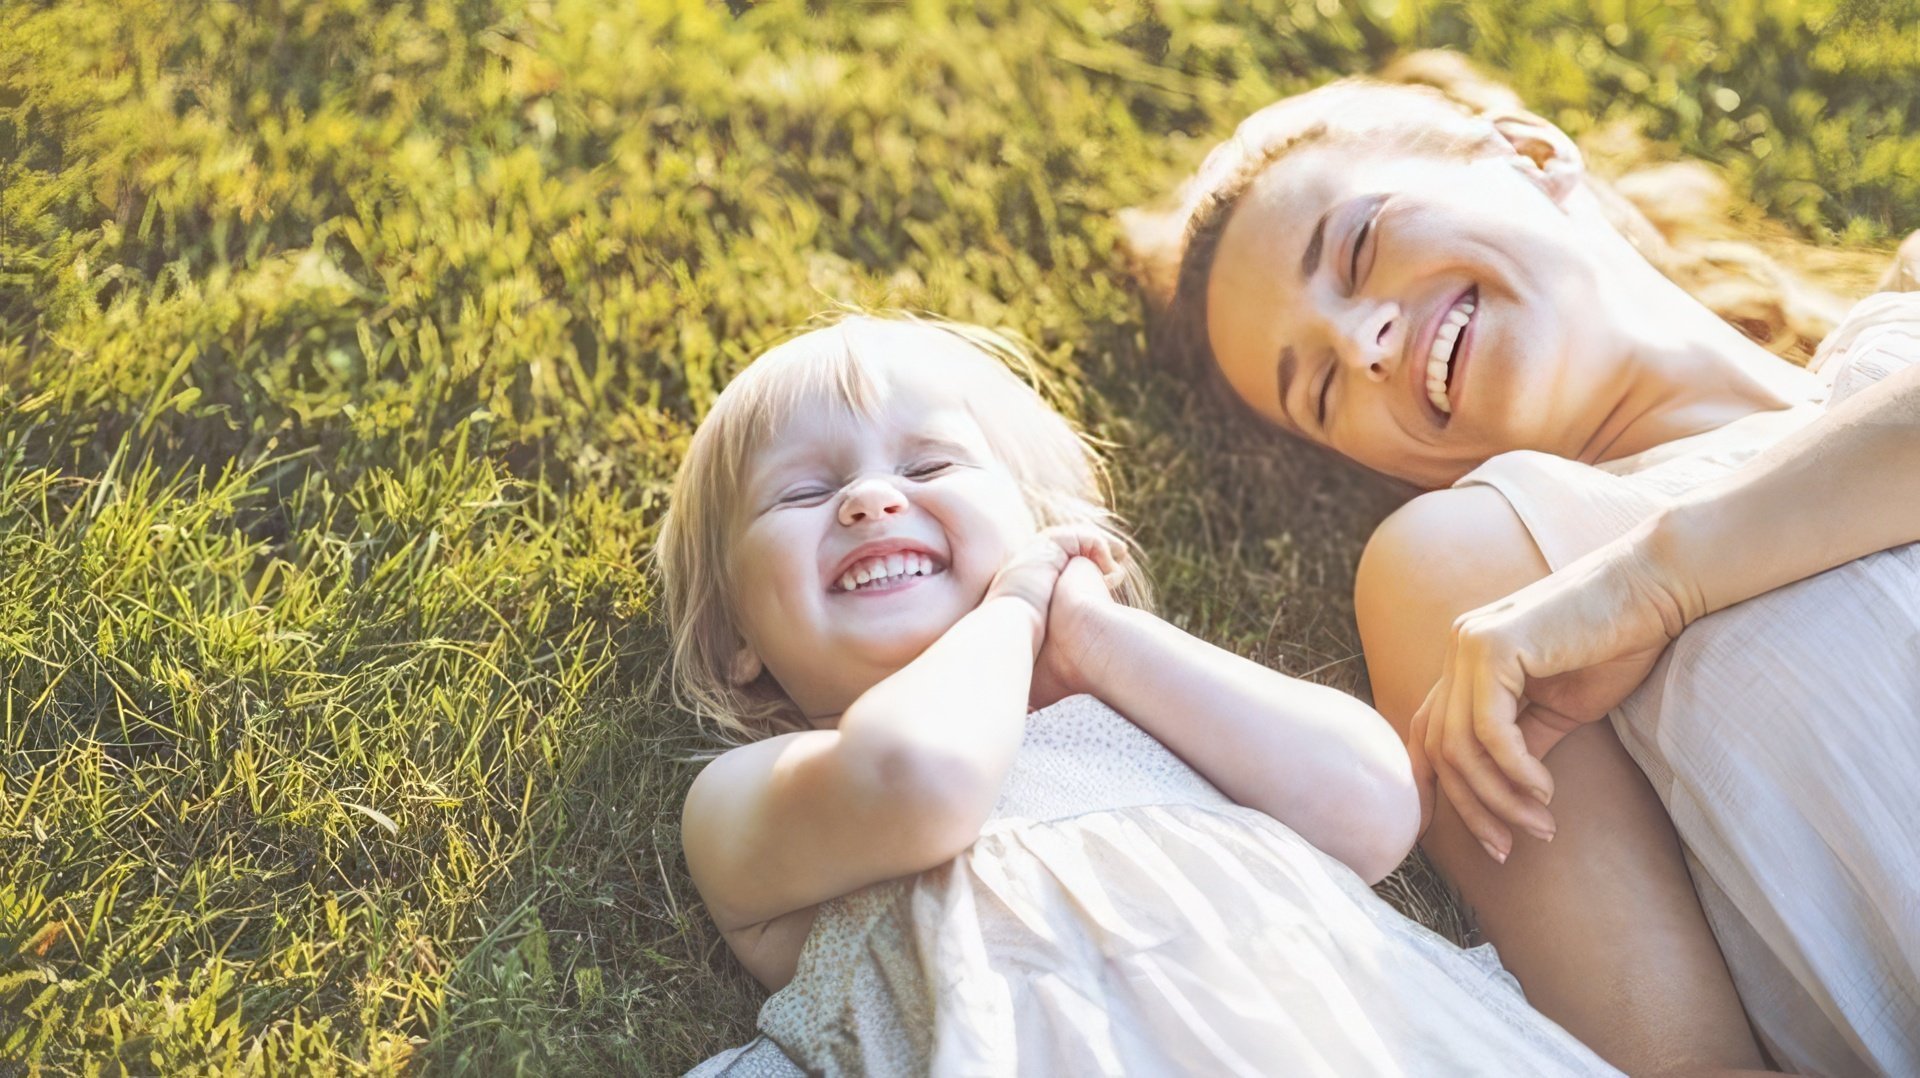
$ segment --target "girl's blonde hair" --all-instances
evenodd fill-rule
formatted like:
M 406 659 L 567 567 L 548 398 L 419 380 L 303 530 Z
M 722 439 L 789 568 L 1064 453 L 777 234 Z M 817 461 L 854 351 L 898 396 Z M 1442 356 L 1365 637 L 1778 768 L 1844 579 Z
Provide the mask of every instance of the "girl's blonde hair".
M 1095 442 L 1048 404 L 1037 387 L 1051 388 L 1027 350 L 1010 336 L 981 327 L 898 313 L 840 315 L 765 352 L 728 384 L 696 431 L 678 473 L 654 553 L 666 604 L 675 692 L 679 700 L 732 744 L 806 727 L 805 720 L 769 674 L 743 681 L 735 676 L 736 659 L 745 644 L 735 626 L 728 568 L 742 485 L 754 458 L 778 437 L 786 420 L 804 409 L 827 409 L 870 419 L 884 396 L 884 375 L 875 366 L 880 357 L 905 358 L 936 376 L 965 385 L 964 399 L 996 459 L 1011 472 L 1039 526 L 1073 523 L 1090 524 L 1133 546 L 1109 506 L 1107 473 Z M 1125 579 L 1115 597 L 1132 606 L 1150 606 L 1150 588 L 1136 549 Z
M 1136 277 L 1156 313 L 1156 348 L 1187 364 L 1231 400 L 1213 357 L 1205 319 L 1207 287 L 1218 245 L 1243 195 L 1266 169 L 1304 144 L 1336 139 L 1394 143 L 1411 151 L 1441 154 L 1474 152 L 1487 136 L 1479 118 L 1523 111 L 1513 91 L 1481 74 L 1460 55 L 1436 50 L 1411 54 L 1372 78 L 1346 79 L 1268 106 L 1250 116 L 1213 151 L 1166 208 L 1127 210 L 1121 221 Z M 1727 218 L 1740 215 L 1726 184 L 1698 163 L 1642 167 L 1609 184 L 1588 172 L 1584 181 L 1609 219 L 1653 265 L 1730 323 L 1783 358 L 1803 364 L 1845 311 L 1847 302 L 1785 267 L 1789 262 L 1865 291 L 1871 269 L 1885 256 L 1833 257 L 1793 241 L 1781 227 L 1748 221 L 1743 234 L 1729 234 Z M 1644 139 L 1612 131 L 1614 155 L 1632 157 L 1645 148 Z

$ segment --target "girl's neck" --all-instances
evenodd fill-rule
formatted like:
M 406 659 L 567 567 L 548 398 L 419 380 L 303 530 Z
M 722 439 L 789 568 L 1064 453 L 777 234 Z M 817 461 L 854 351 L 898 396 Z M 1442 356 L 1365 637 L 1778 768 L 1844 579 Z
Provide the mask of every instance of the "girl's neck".
M 1632 380 L 1581 452 L 1580 459 L 1592 463 L 1621 459 L 1672 441 L 1709 431 L 1756 413 L 1784 409 L 1809 399 L 1814 376 L 1759 347 L 1635 254 L 1627 272 L 1630 303 L 1617 309 L 1635 312 L 1626 330 L 1633 343 Z

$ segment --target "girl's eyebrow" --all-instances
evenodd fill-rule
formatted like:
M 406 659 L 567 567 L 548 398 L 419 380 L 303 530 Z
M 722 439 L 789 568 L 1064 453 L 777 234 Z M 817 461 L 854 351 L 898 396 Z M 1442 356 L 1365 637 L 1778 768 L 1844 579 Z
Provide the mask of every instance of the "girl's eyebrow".
M 937 449 L 963 455 L 972 453 L 967 446 L 957 440 L 940 435 L 921 433 L 917 433 L 906 439 L 906 445 L 912 450 Z

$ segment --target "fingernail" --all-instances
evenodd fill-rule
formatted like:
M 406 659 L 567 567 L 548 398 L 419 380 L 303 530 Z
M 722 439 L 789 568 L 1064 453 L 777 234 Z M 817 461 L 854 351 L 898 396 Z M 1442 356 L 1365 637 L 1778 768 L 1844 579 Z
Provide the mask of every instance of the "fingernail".
M 1554 828 L 1550 827 L 1534 827 L 1529 829 L 1533 835 L 1544 842 L 1551 842 L 1554 837 L 1556 832 Z
M 1544 805 L 1550 803 L 1551 795 L 1545 788 L 1534 786 L 1529 788 L 1533 796 Z
M 1488 854 L 1499 863 L 1504 864 L 1507 858 L 1506 851 L 1499 849 L 1489 841 L 1485 840 L 1481 840 L 1481 844 Z

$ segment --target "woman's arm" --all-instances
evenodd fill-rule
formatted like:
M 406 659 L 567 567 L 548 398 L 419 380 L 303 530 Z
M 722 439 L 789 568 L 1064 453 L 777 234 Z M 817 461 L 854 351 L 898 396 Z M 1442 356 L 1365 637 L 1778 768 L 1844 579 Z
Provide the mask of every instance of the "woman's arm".
M 1336 690 L 1291 678 L 1193 637 L 1152 614 L 1113 602 L 1090 564 L 1077 560 L 1061 575 L 1049 621 L 1049 649 L 1069 649 L 1072 673 L 1060 678 L 1072 691 L 1091 692 L 1163 743 L 1234 801 L 1270 814 L 1372 883 L 1390 873 L 1412 848 L 1419 813 L 1407 756 L 1390 729 L 1366 704 Z M 1043 667 L 1060 656 L 1042 656 Z
M 1618 539 L 1509 596 L 1460 616 L 1449 628 L 1442 674 L 1414 720 L 1417 738 L 1449 798 L 1482 842 L 1497 846 L 1512 823 L 1533 826 L 1554 792 L 1554 778 L 1539 759 L 1560 735 L 1603 716 L 1633 689 L 1663 648 L 1689 624 L 1714 611 L 1889 547 L 1920 540 L 1920 363 L 1914 363 L 1859 391 L 1727 477 L 1704 484 Z
M 1757 1067 L 1760 1058 L 1721 954 L 1699 906 L 1673 827 L 1652 787 L 1606 723 L 1570 735 L 1546 757 L 1558 779 L 1559 832 L 1550 844 L 1519 836 L 1502 864 L 1489 857 L 1449 802 L 1441 800 L 1420 843 L 1537 1007 L 1616 1066 L 1632 1074 L 1677 1073 L 1719 1067 Z M 1359 567 L 1355 604 L 1376 707 L 1405 737 L 1417 709 L 1444 666 L 1448 627 L 1459 614 L 1546 576 L 1549 567 L 1505 497 L 1490 487 L 1471 487 L 1424 494 L 1394 513 L 1371 537 Z
M 1665 579 L 1685 624 L 1735 603 L 1878 551 L 1920 540 L 1920 364 L 1919 360 L 1839 403 L 1820 418 L 1775 445 L 1729 476 L 1696 489 L 1628 536 L 1619 557 L 1636 554 Z

